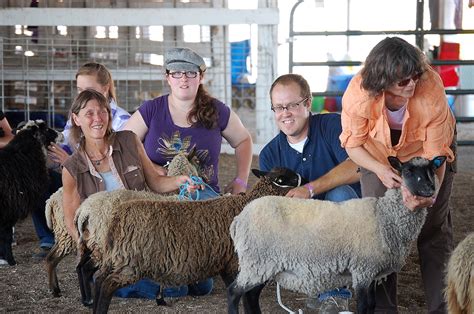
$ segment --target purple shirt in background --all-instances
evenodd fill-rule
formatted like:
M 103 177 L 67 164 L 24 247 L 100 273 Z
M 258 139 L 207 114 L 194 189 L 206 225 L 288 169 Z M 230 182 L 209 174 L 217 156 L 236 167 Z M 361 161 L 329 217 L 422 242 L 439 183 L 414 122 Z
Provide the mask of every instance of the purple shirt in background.
M 217 107 L 218 115 L 218 126 L 213 129 L 207 129 L 201 125 L 197 125 L 192 127 L 180 127 L 174 124 L 169 110 L 168 101 L 168 95 L 164 95 L 152 100 L 145 101 L 138 109 L 148 129 L 143 142 L 148 157 L 155 163 L 163 166 L 181 151 L 190 151 L 195 146 L 201 169 L 203 180 L 213 188 L 216 192 L 220 192 L 218 185 L 218 161 L 220 153 L 222 141 L 222 137 L 221 133 L 227 126 L 230 115 L 230 109 L 222 102 L 215 100 L 213 104 Z

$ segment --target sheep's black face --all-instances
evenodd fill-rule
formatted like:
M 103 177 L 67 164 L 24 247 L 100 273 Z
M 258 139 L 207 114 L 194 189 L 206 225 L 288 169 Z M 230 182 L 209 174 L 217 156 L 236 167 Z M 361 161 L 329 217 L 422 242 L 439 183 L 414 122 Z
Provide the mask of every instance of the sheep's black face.
M 395 159 L 389 159 L 393 167 L 400 172 L 402 178 L 404 183 L 412 194 L 417 196 L 428 197 L 433 196 L 436 190 L 436 179 L 435 170 L 439 168 L 443 163 L 447 157 L 442 156 L 440 157 L 435 157 L 432 161 L 419 157 L 415 157 L 404 163 L 402 163 L 397 159 L 393 157 Z
M 309 182 L 306 179 L 301 177 L 299 174 L 287 168 L 274 168 L 268 172 L 255 169 L 252 169 L 252 172 L 259 178 L 263 176 L 269 178 L 276 185 L 282 187 L 297 187 Z
M 19 132 L 26 130 L 30 130 L 35 138 L 45 147 L 49 146 L 51 142 L 60 142 L 63 138 L 62 134 L 47 126 L 46 122 L 39 120 L 34 121 L 29 121 L 21 128 Z

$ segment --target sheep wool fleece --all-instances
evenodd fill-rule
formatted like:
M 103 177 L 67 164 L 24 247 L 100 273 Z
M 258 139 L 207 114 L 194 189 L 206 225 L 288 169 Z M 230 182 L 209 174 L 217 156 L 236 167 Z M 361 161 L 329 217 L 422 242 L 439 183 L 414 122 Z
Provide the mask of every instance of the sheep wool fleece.
M 405 210 L 393 209 L 400 206 L 401 193 L 397 190 L 389 190 L 383 204 L 375 198 L 354 199 L 346 202 L 336 203 L 327 201 L 299 200 L 297 206 L 294 199 L 284 197 L 272 196 L 263 197 L 251 202 L 233 222 L 230 229 L 232 238 L 237 252 L 246 252 L 244 260 L 239 257 L 240 272 L 237 278 L 237 285 L 245 287 L 259 284 L 273 278 L 285 288 L 313 295 L 327 290 L 346 285 L 359 286 L 369 284 L 373 278 L 380 278 L 394 271 L 400 270 L 408 253 L 405 243 L 414 240 L 408 235 L 400 242 L 399 235 L 391 236 L 394 231 L 389 227 L 383 230 L 378 226 L 387 226 L 411 228 L 409 233 L 417 235 L 426 215 L 426 210 L 420 210 L 415 213 L 409 213 Z M 346 234 L 351 234 L 350 242 Z M 414 220 L 418 222 L 413 224 L 409 221 Z M 283 238 L 281 234 L 289 234 Z M 380 210 L 383 206 L 386 210 Z

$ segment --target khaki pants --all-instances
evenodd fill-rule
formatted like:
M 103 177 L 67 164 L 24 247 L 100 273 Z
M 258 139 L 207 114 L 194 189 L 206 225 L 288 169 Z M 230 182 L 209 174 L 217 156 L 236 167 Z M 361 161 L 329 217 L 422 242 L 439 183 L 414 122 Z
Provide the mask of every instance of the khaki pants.
M 417 244 L 420 261 L 420 265 L 427 306 L 429 313 L 446 313 L 446 305 L 443 298 L 444 280 L 444 272 L 446 264 L 453 247 L 452 219 L 448 204 L 451 193 L 456 166 L 455 162 L 447 164 L 444 179 L 439 192 L 435 203 L 432 208 L 428 209 L 428 214 L 425 223 L 417 240 Z M 393 273 L 380 285 L 376 287 L 376 313 L 397 313 L 397 274 Z M 385 186 L 381 182 L 375 174 L 365 169 L 361 169 L 361 185 L 363 197 L 372 196 L 378 197 L 383 196 L 386 190 Z

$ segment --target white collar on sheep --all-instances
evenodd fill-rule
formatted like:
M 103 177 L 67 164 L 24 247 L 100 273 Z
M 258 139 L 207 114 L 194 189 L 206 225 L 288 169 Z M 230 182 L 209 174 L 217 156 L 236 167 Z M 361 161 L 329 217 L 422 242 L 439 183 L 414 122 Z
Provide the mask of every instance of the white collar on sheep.
M 279 187 L 284 188 L 294 187 L 295 186 L 288 185 L 284 185 L 276 183 L 278 182 L 273 181 L 273 184 Z M 296 173 L 296 174 L 298 178 L 298 185 L 296 186 L 301 186 L 302 178 L 300 174 Z

